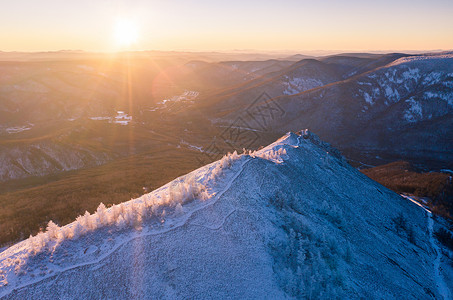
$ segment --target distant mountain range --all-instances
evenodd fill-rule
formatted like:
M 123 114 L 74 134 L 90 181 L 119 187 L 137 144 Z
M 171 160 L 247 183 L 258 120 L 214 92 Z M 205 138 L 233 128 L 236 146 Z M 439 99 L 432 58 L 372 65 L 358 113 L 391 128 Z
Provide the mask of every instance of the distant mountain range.
M 9 61 L 0 63 L 0 160 L 4 162 L 0 174 L 1 180 L 38 176 L 93 166 L 141 151 L 165 134 L 166 144 L 182 147 L 181 140 L 195 147 L 190 149 L 207 149 L 214 139 L 218 142 L 225 140 L 225 128 L 247 131 L 247 138 L 233 144 L 235 149 L 265 145 L 273 138 L 295 128 L 309 128 L 337 147 L 350 159 L 373 165 L 404 159 L 428 169 L 452 169 L 453 154 L 452 111 L 453 70 L 451 53 L 442 53 L 422 55 L 353 53 L 320 57 L 308 57 L 297 56 L 266 60 L 239 60 L 211 61 L 231 57 L 210 52 L 210 60 L 203 61 L 201 54 L 178 53 L 124 53 L 116 57 L 62 52 L 52 57 L 52 53 L 45 53 L 30 61 Z M 124 123 L 113 122 L 119 111 L 124 111 L 131 119 Z M 134 140 L 134 146 L 124 150 L 131 136 L 140 137 Z M 229 143 L 218 152 L 233 150 Z M 106 136 L 107 132 L 113 134 L 115 143 Z M 57 154 L 66 152 L 71 154 L 67 158 Z M 116 130 L 125 124 L 127 128 Z M 275 114 L 265 110 L 274 109 Z
M 396 54 L 368 57 L 343 57 L 335 56 L 317 60 L 303 60 L 285 69 L 248 82 L 240 86 L 212 95 L 200 102 L 200 106 L 215 124 L 230 124 L 241 116 L 251 127 L 259 129 L 262 125 L 253 114 L 243 114 L 264 91 L 269 97 L 263 101 L 278 106 L 282 113 L 281 117 L 267 116 L 264 131 L 283 132 L 292 128 L 308 127 L 352 157 L 357 157 L 355 153 L 361 152 L 359 158 L 373 162 L 379 161 L 375 156 L 391 159 L 403 157 L 431 167 L 452 167 L 453 155 L 453 66 L 453 54 L 449 53 L 412 56 Z

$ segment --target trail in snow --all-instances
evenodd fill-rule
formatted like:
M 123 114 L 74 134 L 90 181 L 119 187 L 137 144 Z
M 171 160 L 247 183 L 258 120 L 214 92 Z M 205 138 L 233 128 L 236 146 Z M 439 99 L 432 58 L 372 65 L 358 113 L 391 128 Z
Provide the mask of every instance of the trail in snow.
M 428 219 L 428 226 L 430 242 L 433 248 L 436 252 L 436 257 L 434 261 L 434 273 L 436 285 L 439 292 L 444 299 L 451 299 L 451 294 L 449 289 L 445 282 L 441 273 L 441 257 L 442 253 L 434 238 L 433 233 L 433 227 L 434 223 L 432 214 L 429 210 L 427 213 Z
M 14 289 L 10 288 L 11 289 L 5 288 L 4 293 L 0 293 L 0 299 L 10 294 L 13 290 L 17 290 L 37 283 L 49 278 L 58 277 L 61 273 L 81 267 L 92 265 L 100 262 L 112 254 L 118 249 L 125 244 L 128 243 L 137 238 L 154 235 L 159 235 L 176 229 L 182 226 L 184 226 L 194 213 L 212 205 L 216 203 L 224 193 L 228 191 L 233 183 L 242 172 L 246 164 L 252 160 L 249 158 L 244 161 L 239 167 L 239 169 L 235 175 L 229 181 L 224 188 L 215 195 L 213 200 L 192 210 L 183 215 L 180 219 L 175 221 L 174 223 L 170 221 L 166 228 L 158 229 L 150 229 L 135 233 L 131 236 L 122 240 L 107 252 L 96 259 L 91 261 L 73 265 L 63 268 L 53 267 L 54 272 L 50 275 L 42 277 L 36 280 L 29 281 L 19 286 L 15 286 Z
M 424 209 L 427 213 L 431 213 L 431 212 L 428 207 L 422 204 L 413 198 L 409 196 L 402 194 L 399 195 L 401 196 L 412 202 L 418 206 Z
M 232 209 L 221 221 L 220 223 L 215 225 L 216 226 L 208 226 L 201 224 L 194 223 L 190 223 L 191 226 L 199 226 L 213 231 L 220 230 L 224 225 L 227 220 L 232 214 L 241 210 L 236 209 Z

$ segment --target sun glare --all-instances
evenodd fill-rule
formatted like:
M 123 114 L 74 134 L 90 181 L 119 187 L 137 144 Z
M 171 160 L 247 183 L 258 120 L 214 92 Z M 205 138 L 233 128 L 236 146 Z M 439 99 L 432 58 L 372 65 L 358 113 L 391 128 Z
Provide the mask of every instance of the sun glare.
M 138 36 L 139 34 L 138 29 L 138 25 L 134 22 L 130 20 L 118 20 L 115 25 L 115 39 L 118 45 L 124 47 L 128 47 L 137 42 Z

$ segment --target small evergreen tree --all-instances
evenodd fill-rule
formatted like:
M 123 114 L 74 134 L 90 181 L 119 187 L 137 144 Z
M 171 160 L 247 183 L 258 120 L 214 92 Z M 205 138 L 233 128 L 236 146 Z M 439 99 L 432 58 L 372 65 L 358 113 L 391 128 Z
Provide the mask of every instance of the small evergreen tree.
M 51 220 L 52 221 L 49 221 L 46 229 L 47 231 L 47 233 L 50 239 L 54 239 L 54 240 L 58 239 L 59 235 L 59 229 L 60 229 L 58 225 L 56 224 Z

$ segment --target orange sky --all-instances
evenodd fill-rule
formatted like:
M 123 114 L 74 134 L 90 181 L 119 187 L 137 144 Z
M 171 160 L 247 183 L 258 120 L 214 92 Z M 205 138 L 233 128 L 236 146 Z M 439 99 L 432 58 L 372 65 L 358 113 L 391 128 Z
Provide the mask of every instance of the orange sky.
M 140 50 L 221 50 L 244 49 L 267 50 L 349 50 L 353 51 L 370 50 L 418 50 L 453 49 L 453 0 L 412 1 L 363 1 L 351 0 L 339 1 L 329 0 L 321 2 L 298 0 L 267 1 L 249 0 L 214 1 L 200 0 L 185 1 L 177 0 L 170 1 L 142 0 L 129 1 L 85 0 L 73 1 L 47 0 L 31 1 L 17 0 L 4 3 L 0 12 L 0 51 L 42 51 L 68 49 L 93 51 Z M 120 44 L 115 36 L 115 27 L 120 19 L 136 24 L 138 37 L 132 45 Z

